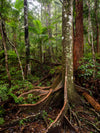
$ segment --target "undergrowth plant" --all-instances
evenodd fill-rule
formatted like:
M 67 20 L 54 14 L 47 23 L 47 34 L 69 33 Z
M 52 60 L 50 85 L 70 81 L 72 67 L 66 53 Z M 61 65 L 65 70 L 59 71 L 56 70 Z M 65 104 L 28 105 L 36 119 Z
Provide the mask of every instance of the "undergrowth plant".
M 81 70 L 81 74 L 80 72 L 79 77 L 82 77 L 86 80 L 90 80 L 88 79 L 93 78 L 93 74 L 95 70 L 96 75 L 95 74 L 95 79 L 96 79 L 100 78 L 100 63 L 97 62 L 97 60 L 95 65 L 97 66 L 94 66 L 94 64 L 92 58 L 86 57 L 85 56 L 82 60 L 81 62 L 80 60 L 80 64 L 81 64 L 79 68 L 77 69 Z M 95 69 L 93 68 L 95 67 Z

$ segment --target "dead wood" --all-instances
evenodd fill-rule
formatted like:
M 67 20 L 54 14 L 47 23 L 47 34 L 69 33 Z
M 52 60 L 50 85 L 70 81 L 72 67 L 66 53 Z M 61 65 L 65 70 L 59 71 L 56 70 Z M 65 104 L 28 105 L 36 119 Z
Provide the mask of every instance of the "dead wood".
M 100 112 L 100 104 L 99 103 L 95 101 L 96 100 L 87 93 L 85 92 L 82 94 L 91 105 L 97 112 Z
M 92 107 L 98 112 L 100 112 L 100 104 L 97 102 L 96 101 L 93 97 L 88 94 L 88 90 L 87 92 L 86 89 L 83 87 L 81 87 L 77 85 L 75 85 L 76 90 L 80 93 L 82 93 L 82 94 L 86 99 L 89 103 L 89 105 L 90 103 Z

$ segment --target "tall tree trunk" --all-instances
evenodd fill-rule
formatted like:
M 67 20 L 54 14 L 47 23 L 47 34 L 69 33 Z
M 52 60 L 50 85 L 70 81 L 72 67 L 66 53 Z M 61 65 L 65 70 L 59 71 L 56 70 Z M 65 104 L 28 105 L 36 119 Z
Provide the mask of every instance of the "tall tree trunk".
M 66 86 L 67 84 L 66 89 L 64 94 L 65 96 L 64 95 L 65 99 L 66 101 L 67 99 L 66 92 L 68 95 L 68 100 L 71 102 L 75 102 L 75 98 L 77 95 L 77 93 L 75 92 L 73 80 L 73 0 L 63 0 L 63 4 L 62 17 L 62 38 L 63 54 L 63 79 Z
M 97 13 L 98 15 L 98 3 L 99 5 L 98 0 L 95 0 L 95 7 L 94 5 L 95 11 L 95 16 L 96 28 L 96 44 L 97 50 L 96 50 L 98 54 L 100 52 L 99 49 L 99 29 L 98 18 Z
M 4 30 L 3 31 L 4 25 L 2 19 L 0 21 L 0 28 L 2 39 L 3 47 L 4 47 L 5 61 L 5 65 L 8 78 L 9 83 L 9 87 L 11 87 L 11 76 L 9 71 L 8 62 L 8 57 L 6 45 L 6 42 Z
M 93 60 L 94 67 L 93 78 L 95 79 L 96 65 L 95 53 L 94 46 L 93 37 L 93 33 L 92 29 L 94 28 L 92 28 L 91 15 L 90 2 L 90 0 L 87 1 L 88 11 L 88 43 L 91 47 L 91 49 Z
M 48 8 L 48 26 L 49 26 L 48 30 L 49 42 L 48 54 L 49 53 L 48 55 L 50 63 L 51 61 L 51 50 L 52 52 L 51 44 L 51 40 L 50 40 L 52 36 L 52 32 L 50 27 L 51 23 L 51 4 L 49 2 L 47 6 Z
M 62 5 L 63 3 L 62 14 L 62 38 L 63 54 L 63 71 L 62 75 L 64 83 L 64 104 L 60 112 L 55 120 L 48 128 L 46 133 L 56 132 L 57 133 L 62 131 L 60 131 L 61 127 L 60 127 L 61 125 L 61 121 L 62 119 L 65 115 L 68 109 L 68 102 L 75 103 L 76 100 L 77 102 L 77 98 L 78 98 L 76 94 L 78 94 L 75 91 L 74 87 L 73 78 L 73 21 L 72 23 L 73 19 L 73 0 L 63 0 Z
M 24 0 L 24 19 L 25 33 L 25 40 L 26 54 L 26 73 L 25 73 L 27 77 L 28 73 L 29 75 L 31 71 L 30 68 L 30 63 L 29 65 L 30 61 L 29 63 L 30 51 L 29 39 L 28 26 L 28 9 L 27 0 Z
M 79 65 L 79 62 L 80 60 L 83 56 L 83 0 L 75 0 L 76 4 L 75 6 L 76 10 L 75 25 L 75 30 L 76 32 L 74 36 L 75 36 L 74 39 L 74 71 L 76 71 Z
M 55 52 L 56 50 L 56 55 L 58 55 L 58 50 L 57 45 L 58 41 L 57 37 L 58 33 L 57 34 L 58 30 L 58 26 L 56 22 L 55 26 L 55 30 L 56 38 L 56 47 Z M 55 18 L 57 14 L 57 8 L 55 3 Z

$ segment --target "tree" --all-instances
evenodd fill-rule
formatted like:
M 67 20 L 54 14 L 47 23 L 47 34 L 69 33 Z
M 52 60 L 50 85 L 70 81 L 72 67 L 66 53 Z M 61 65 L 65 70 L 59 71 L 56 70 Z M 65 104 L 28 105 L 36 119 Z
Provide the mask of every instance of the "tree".
M 75 103 L 79 101 L 79 97 L 77 93 L 76 93 L 74 88 L 73 73 L 73 0 L 63 0 L 62 5 L 63 5 L 62 10 L 62 38 L 63 54 L 63 69 L 62 78 L 64 86 L 64 104 L 62 109 L 56 119 L 49 127 L 47 132 L 50 133 L 56 131 L 56 132 L 58 131 L 58 127 L 61 125 L 61 121 L 64 116 L 68 110 L 68 103 Z
M 0 21 L 0 30 L 2 38 L 2 43 L 4 48 L 5 60 L 5 65 L 8 78 L 9 83 L 9 87 L 11 87 L 11 77 L 8 65 L 8 57 L 6 43 L 6 39 L 4 31 L 4 20 L 3 22 L 2 18 L 0 13 L 0 18 L 1 16 Z
M 24 0 L 24 20 L 25 34 L 25 40 L 26 54 L 26 76 L 31 73 L 29 72 L 31 71 L 30 68 L 29 60 L 30 54 L 30 50 L 29 39 L 28 26 L 28 9 L 27 0 Z
M 95 18 L 96 30 L 96 45 L 97 51 L 96 49 L 97 53 L 99 53 L 99 28 L 98 15 L 98 7 L 99 3 L 98 2 L 100 1 L 96 0 L 95 1 L 94 6 L 95 14 Z
M 75 20 L 75 26 L 74 41 L 74 50 L 73 48 L 74 52 L 74 56 L 73 54 L 74 58 L 74 71 L 76 71 L 79 66 L 79 62 L 83 56 L 83 42 L 84 44 L 83 37 L 83 0 L 75 0 L 75 9 L 76 13 Z

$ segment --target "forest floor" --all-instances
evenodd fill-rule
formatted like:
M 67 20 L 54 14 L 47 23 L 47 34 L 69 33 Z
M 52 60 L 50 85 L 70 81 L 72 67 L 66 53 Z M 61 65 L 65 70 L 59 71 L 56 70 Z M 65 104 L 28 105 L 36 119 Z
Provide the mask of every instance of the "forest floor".
M 56 106 L 56 102 L 54 106 L 48 106 L 42 110 L 41 110 L 38 112 L 34 113 L 34 111 L 32 111 L 32 108 L 30 111 L 25 110 L 25 111 L 20 109 L 14 102 L 12 98 L 6 102 L 3 103 L 3 107 L 5 108 L 5 112 L 4 117 L 5 122 L 4 124 L 0 126 L 0 132 L 3 133 L 45 133 L 48 126 L 55 120 L 61 109 L 63 105 L 63 103 L 62 101 L 62 105 L 58 106 L 58 103 Z M 67 115 L 68 115 L 69 122 L 72 124 L 70 125 L 74 127 L 77 133 L 99 133 L 100 131 L 100 112 L 98 112 L 85 100 L 83 96 L 81 96 L 82 100 L 84 104 L 79 106 L 71 105 Z M 38 85 L 43 86 L 47 85 L 48 87 L 52 82 L 52 75 L 50 76 L 43 76 L 43 80 L 41 80 L 41 85 L 39 81 L 34 83 L 34 85 Z M 65 123 L 63 123 L 62 128 L 62 130 L 56 133 L 73 133 L 70 129 L 71 127 L 69 126 L 67 126 L 67 130 Z M 24 91 L 22 88 L 22 93 L 24 93 L 28 91 L 26 87 L 26 90 L 24 87 Z M 89 87 L 90 85 L 89 81 L 86 85 L 87 86 Z M 99 102 L 99 98 L 98 96 L 96 100 Z M 14 93 L 17 94 L 16 90 Z M 91 92 L 92 94 L 92 89 Z

